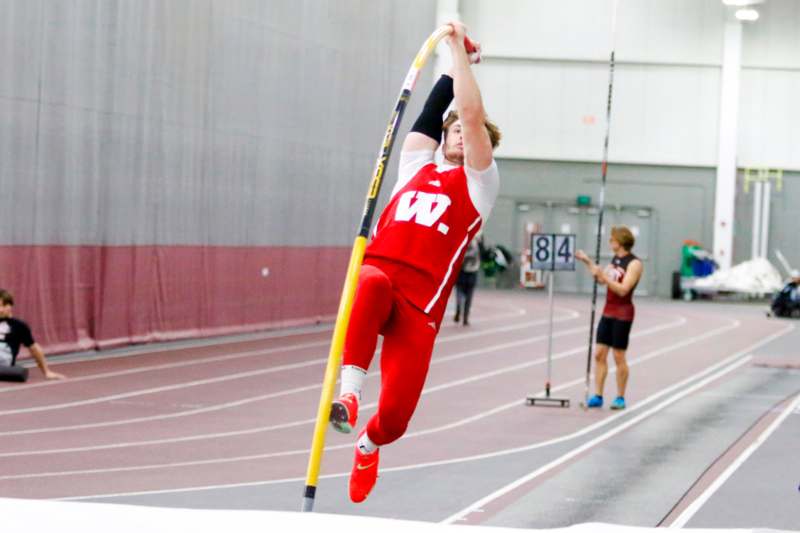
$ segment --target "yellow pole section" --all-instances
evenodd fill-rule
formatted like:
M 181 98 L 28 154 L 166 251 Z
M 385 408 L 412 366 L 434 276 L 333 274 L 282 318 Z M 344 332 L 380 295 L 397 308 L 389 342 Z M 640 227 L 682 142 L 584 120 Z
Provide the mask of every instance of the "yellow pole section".
M 306 493 L 303 504 L 303 511 L 310 511 L 313 507 L 313 493 L 317 484 L 325 440 L 325 436 L 329 420 L 334 391 L 342 358 L 343 349 L 359 274 L 366 246 L 367 238 L 358 235 L 354 243 L 348 267 L 339 307 L 322 388 L 315 426 L 306 478 Z M 309 496 L 309 489 L 312 494 Z

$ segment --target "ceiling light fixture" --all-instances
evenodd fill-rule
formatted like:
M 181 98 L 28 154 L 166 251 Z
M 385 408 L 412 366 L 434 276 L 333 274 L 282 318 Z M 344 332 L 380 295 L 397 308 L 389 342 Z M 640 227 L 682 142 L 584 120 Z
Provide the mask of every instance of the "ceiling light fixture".
M 729 6 L 740 7 L 744 7 L 756 5 L 764 3 L 765 0 L 722 0 L 723 4 Z
M 735 14 L 736 18 L 743 21 L 748 21 L 750 22 L 758 20 L 760 14 L 755 9 L 747 8 L 743 8 L 737 10 Z

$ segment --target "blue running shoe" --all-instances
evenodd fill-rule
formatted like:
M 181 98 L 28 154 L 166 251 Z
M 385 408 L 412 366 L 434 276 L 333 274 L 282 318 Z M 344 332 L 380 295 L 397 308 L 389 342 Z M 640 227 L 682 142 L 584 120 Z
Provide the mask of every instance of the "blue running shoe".
M 599 408 L 603 406 L 603 397 L 599 395 L 595 395 L 588 399 L 587 406 L 589 408 Z
M 615 410 L 622 410 L 626 408 L 625 398 L 621 396 L 617 396 L 610 406 L 610 409 Z

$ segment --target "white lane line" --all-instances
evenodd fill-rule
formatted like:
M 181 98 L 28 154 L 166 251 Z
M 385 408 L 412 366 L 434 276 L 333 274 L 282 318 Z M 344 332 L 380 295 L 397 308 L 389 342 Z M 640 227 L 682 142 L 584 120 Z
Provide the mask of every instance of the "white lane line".
M 196 349 L 222 347 L 226 345 L 303 336 L 318 334 L 330 334 L 334 328 L 332 324 L 289 327 L 288 331 L 278 330 L 233 334 L 229 336 L 189 339 L 179 339 L 175 341 L 157 341 L 147 346 L 131 346 L 107 352 L 97 351 L 89 353 L 61 354 L 53 357 L 53 364 L 58 366 L 76 363 L 111 360 L 130 357 L 151 355 L 184 350 L 190 351 Z M 509 309 L 513 311 L 494 315 L 475 318 L 472 323 L 477 324 L 518 317 L 528 313 L 527 309 L 511 304 L 494 305 L 484 302 L 479 302 L 476 309 L 504 310 Z M 45 381 L 26 385 L 25 390 L 47 386 L 57 386 L 75 382 L 125 374 L 124 370 L 121 374 L 107 373 L 72 378 L 67 381 Z M 19 389 L 13 386 L 0 388 L 0 393 L 11 392 Z M 35 366 L 34 361 L 26 358 L 22 366 L 31 367 Z M 458 327 L 447 322 L 443 327 L 449 330 Z M 138 367 L 146 371 L 160 367 Z M 321 341 L 323 345 L 329 345 L 331 340 Z M 329 319 L 333 320 L 335 316 L 331 315 Z M 557 311 L 562 308 L 556 307 Z
M 82 447 L 45 450 L 30 450 L 0 453 L 0 457 L 5 457 L 78 452 L 120 448 L 143 445 L 152 445 L 217 438 L 224 438 L 278 430 L 314 423 L 316 419 L 312 418 L 273 425 L 226 432 L 196 435 L 166 439 L 120 443 Z M 227 408 L 237 407 L 246 404 L 287 395 L 319 389 L 320 385 L 316 383 L 304 386 L 206 408 L 195 409 L 190 412 L 176 413 L 154 417 L 145 417 L 146 420 L 172 418 Z M 507 367 L 430 387 L 423 389 L 423 395 L 451 388 L 502 374 L 545 363 L 545 357 L 528 362 Z M 518 346 L 546 339 L 544 335 L 523 340 L 495 345 L 434 359 L 431 364 L 435 365 Z M 143 419 L 130 419 L 126 421 L 117 421 L 56 428 L 45 428 L 34 430 L 20 430 L 0 433 L 0 436 L 4 436 L 79 429 L 128 423 Z M 637 332 L 632 337 L 642 336 L 683 325 L 688 321 L 682 317 L 677 320 Z M 552 359 L 557 360 L 586 351 L 586 346 L 555 354 Z M 554 337 L 566 336 L 570 334 L 585 332 L 585 326 L 555 332 Z M 361 413 L 367 412 L 377 406 L 377 401 L 361 405 Z M 368 378 L 379 377 L 381 372 L 375 371 L 368 374 Z
M 575 457 L 605 441 L 642 420 L 662 410 L 697 390 L 740 367 L 752 360 L 751 351 L 770 342 L 794 329 L 793 324 L 782 330 L 756 343 L 726 359 L 725 361 L 737 360 L 728 366 L 721 369 L 693 384 L 686 387 L 661 403 L 580 446 L 576 448 L 525 476 L 520 478 L 483 498 L 445 519 L 441 523 L 453 523 L 462 519 L 477 509 L 481 509 L 486 505 Z
M 284 365 L 260 370 L 254 370 L 170 385 L 146 389 L 142 389 L 113 395 L 102 396 L 84 400 L 0 411 L 0 416 L 66 409 L 76 407 L 165 392 L 253 377 L 274 372 L 299 368 L 294 365 Z M 540 320 L 531 322 L 497 327 L 486 330 L 457 334 L 442 338 L 439 344 L 452 341 L 468 339 L 503 332 L 525 329 L 535 326 L 546 324 L 548 320 Z M 260 354 L 264 351 L 224 356 L 220 356 L 221 360 Z M 580 316 L 576 311 L 555 321 L 559 322 L 570 321 Z M 303 366 L 326 363 L 328 359 L 319 359 L 296 364 Z M 316 345 L 323 346 L 329 344 L 327 341 L 318 343 L 309 343 L 303 347 Z M 195 363 L 187 361 L 171 365 L 182 366 Z M 138 369 L 129 369 L 123 373 L 135 373 Z M 270 352 L 290 349 L 272 348 Z M 158 365 L 161 369 L 169 367 L 170 365 Z
M 449 524 L 462 520 L 467 516 L 476 512 L 482 512 L 485 506 L 492 502 L 589 450 L 606 441 L 612 437 L 667 407 L 709 383 L 749 362 L 753 357 L 745 356 L 740 360 L 687 388 L 677 393 L 668 399 L 648 410 L 564 454 L 552 461 L 479 500 L 445 519 L 441 523 Z
M 64 426 L 50 426 L 45 428 L 7 431 L 0 433 L 0 437 L 86 429 L 177 418 L 228 409 L 264 400 L 311 390 L 317 389 L 322 385 L 315 384 L 242 399 L 231 402 L 174 413 L 142 417 L 123 419 L 94 423 Z M 528 338 L 518 341 L 488 347 L 484 349 L 458 353 L 454 355 L 435 358 L 430 364 L 434 365 L 475 355 L 479 355 L 487 350 L 498 349 L 522 345 L 544 339 L 545 335 Z M 496 333 L 526 328 L 532 325 L 539 325 L 537 321 L 521 326 L 504 326 L 480 332 L 465 333 L 461 336 L 451 336 L 441 340 L 440 343 Z M 276 371 L 296 369 L 305 366 L 321 365 L 326 363 L 327 359 L 318 359 L 279 367 L 270 367 Z M 575 328 L 571 330 L 561 331 L 555 335 L 560 336 L 578 331 L 582 328 Z M 564 317 L 561 321 L 571 320 L 578 316 L 576 312 L 574 316 Z M 374 372 L 368 375 L 372 377 L 378 376 L 379 372 Z M 267 369 L 259 372 L 268 373 L 274 370 Z M 4 414 L 17 414 L 18 410 Z M 176 388 L 184 385 L 176 385 Z
M 491 316 L 485 316 L 477 318 L 475 323 L 481 323 L 489 321 L 495 321 L 504 318 L 527 315 L 529 313 L 529 309 L 506 303 L 496 305 L 490 302 L 482 302 L 478 304 L 478 310 L 485 309 L 504 311 L 510 309 L 514 311 Z M 452 299 L 445 312 L 446 317 L 448 313 L 453 313 L 455 309 L 454 301 Z M 458 325 L 444 320 L 442 326 L 448 329 L 459 327 Z M 534 309 L 538 311 L 541 309 Z
M 739 327 L 740 323 L 734 320 L 731 325 L 714 329 L 703 334 L 647 353 L 629 361 L 627 366 L 635 366 L 642 363 L 693 343 L 713 337 Z M 506 404 L 498 406 L 492 409 L 452 423 L 436 428 L 415 432 L 404 437 L 425 435 L 465 425 L 489 417 L 494 416 L 506 410 L 520 406 L 521 402 L 517 399 Z M 585 382 L 584 376 L 551 388 L 551 392 L 556 392 L 567 389 Z M 584 346 L 554 355 L 552 360 L 557 360 L 570 355 L 585 353 L 588 346 Z M 657 393 L 646 400 L 639 401 L 634 407 L 625 410 L 629 412 L 641 408 L 654 398 L 658 397 L 661 393 Z M 587 432 L 602 426 L 612 419 L 608 418 L 578 432 Z M 519 450 L 535 449 L 539 444 L 525 446 Z M 609 375 L 616 374 L 616 368 L 608 369 Z M 544 389 L 534 394 L 538 396 L 545 394 Z M 720 363 L 709 367 L 708 371 L 717 367 Z M 570 438 L 578 437 L 580 434 L 573 434 Z M 541 359 L 540 364 L 546 362 L 546 359 Z M 548 445 L 556 442 L 546 441 Z M 643 333 L 648 331 L 643 329 Z
M 289 451 L 252 455 L 184 462 L 101 469 L 79 470 L 0 476 L 0 480 L 21 479 L 70 475 L 143 470 L 172 467 L 234 462 L 304 454 L 308 453 L 308 449 L 298 449 Z M 512 372 L 546 362 L 545 357 L 535 361 L 509 367 L 424 389 L 423 394 L 440 391 L 489 378 L 500 374 Z M 669 348 L 662 348 L 639 358 L 639 361 L 647 360 L 700 340 L 738 327 L 738 321 L 731 325 L 722 327 L 695 338 L 682 341 Z M 406 435 L 405 439 L 443 431 L 475 421 L 486 416 L 473 416 L 455 423 L 448 424 L 440 428 L 434 428 Z M 554 360 L 585 352 L 586 347 L 580 347 L 554 356 Z M 283 428 L 287 427 L 315 423 L 315 418 L 283 424 Z M 665 329 L 663 324 L 638 333 L 642 335 Z M 48 449 L 37 452 L 11 452 L 19 455 L 39 455 L 48 453 Z M 325 447 L 326 451 L 349 448 L 352 444 Z M 91 448 L 95 449 L 124 447 L 121 445 L 107 445 Z M 519 404 L 519 401 L 501 406 L 503 410 Z M 364 407 L 372 409 L 378 405 L 376 401 Z M 685 323 L 685 319 L 675 321 L 674 327 Z M 85 448 L 69 450 L 71 451 L 89 451 Z M 576 379 L 573 384 L 581 383 L 582 379 Z M 191 437 L 184 437 L 185 440 L 196 440 Z M 475 351 L 485 353 L 486 349 Z M 585 331 L 584 327 L 575 329 Z M 500 411 L 493 409 L 492 414 Z M 249 428 L 243 432 L 252 432 Z
M 563 442 L 583 435 L 628 416 L 653 402 L 713 373 L 714 377 L 709 377 L 710 380 L 716 379 L 748 362 L 751 358 L 747 354 L 751 351 L 793 330 L 795 326 L 791 325 L 782 330 L 741 351 L 734 354 L 703 371 L 670 386 L 643 400 L 623 411 L 571 434 L 535 444 L 483 454 L 432 462 L 420 463 L 398 467 L 382 469 L 382 473 L 406 471 L 481 460 L 523 452 Z M 58 498 L 60 500 L 78 500 L 123 497 L 212 490 L 302 482 L 305 478 L 296 477 L 272 480 L 182 488 L 120 493 Z M 349 471 L 341 473 L 322 475 L 321 479 L 341 478 L 350 475 Z M 552 390 L 558 390 L 583 383 L 585 378 L 581 378 Z M 325 450 L 348 448 L 352 447 L 352 443 L 329 448 Z M 523 401 L 517 400 L 512 405 L 521 406 Z M 651 358 L 649 354 L 636 360 L 638 362 L 646 357 Z M 407 434 L 403 438 L 409 438 L 417 434 Z M 252 459 L 261 459 L 261 456 L 253 456 Z M 682 347 L 684 343 L 678 343 L 677 347 Z M 720 333 L 729 330 L 725 328 Z M 730 367 L 722 368 L 732 363 Z M 715 372 L 722 367 L 721 372 Z M 279 452 L 285 455 L 288 452 Z M 307 449 L 302 452 L 308 453 Z
M 765 443 L 768 439 L 779 427 L 792 412 L 800 406 L 800 395 L 797 395 L 794 399 L 769 426 L 761 433 L 757 439 L 722 472 L 706 490 L 693 501 L 675 520 L 668 528 L 683 528 L 688 522 L 717 491 L 747 460 L 755 451 Z
M 325 347 L 330 345 L 330 339 L 321 341 L 307 342 L 298 344 L 240 352 L 224 355 L 192 359 L 178 362 L 141 366 L 125 370 L 113 371 L 84 376 L 73 377 L 67 380 L 47 381 L 26 385 L 25 390 L 44 387 L 65 386 L 79 382 L 92 381 L 135 374 L 173 369 L 202 364 L 223 362 L 243 358 L 255 357 L 272 354 L 304 349 Z M 497 331 L 512 331 L 515 326 L 502 326 L 496 329 L 451 335 L 441 337 L 438 341 L 440 343 L 483 335 Z M 565 315 L 557 318 L 556 322 L 568 321 L 581 316 L 578 312 L 568 308 Z M 528 323 L 516 325 L 516 329 L 522 329 L 529 326 L 535 326 L 547 324 L 547 320 L 539 320 Z M 519 308 L 517 312 L 505 314 L 503 318 L 516 318 L 525 314 L 526 310 Z M 19 392 L 20 388 L 12 387 L 0 388 L 0 394 L 8 392 Z M 142 352 L 134 355 L 148 355 L 148 352 Z M 489 321 L 490 319 L 484 317 L 483 321 Z M 496 316 L 490 320 L 496 320 Z M 201 346 L 205 348 L 209 346 Z
M 80 382 L 93 381 L 97 380 L 143 373 L 175 369 L 195 365 L 223 362 L 243 358 L 247 358 L 310 348 L 317 348 L 329 345 L 330 341 L 315 341 L 285 346 L 241 352 L 232 354 L 200 358 L 178 362 L 143 366 L 129 369 L 106 372 L 84 376 L 73 377 L 62 381 L 49 381 L 36 383 L 26 386 L 26 390 L 39 387 L 65 385 Z M 5 389 L 0 392 L 9 392 L 14 389 Z
M 86 429 L 176 418 L 229 409 L 256 402 L 319 388 L 319 383 L 242 399 L 236 401 L 167 414 L 124 419 L 119 419 L 103 422 L 64 426 L 50 426 L 43 428 L 5 431 L 0 433 L 0 437 Z M 479 355 L 483 352 L 531 343 L 547 337 L 539 336 L 499 345 L 490 346 L 484 349 L 458 353 L 454 355 L 435 358 L 431 364 L 435 365 L 475 355 Z M 327 363 L 324 358 L 257 371 L 261 374 L 322 364 Z M 110 401 L 148 393 L 161 392 L 156 389 L 144 390 L 108 398 L 88 400 L 75 403 L 96 403 L 102 401 Z M 196 385 L 197 381 L 191 383 L 162 387 L 160 391 L 178 389 Z M 0 414 L 16 414 L 39 408 L 26 408 L 12 411 L 0 412 Z M 575 329 L 557 332 L 556 336 L 562 336 L 579 331 L 580 327 Z M 515 326 L 506 326 L 495 329 L 506 332 L 510 329 L 520 329 Z M 379 372 L 373 372 L 367 376 L 373 377 L 378 376 Z M 446 340 L 458 340 L 462 338 L 453 336 Z M 485 335 L 495 331 L 488 330 L 481 333 Z M 471 337 L 476 335 L 471 333 L 463 335 Z M 64 408 L 57 405 L 52 407 Z

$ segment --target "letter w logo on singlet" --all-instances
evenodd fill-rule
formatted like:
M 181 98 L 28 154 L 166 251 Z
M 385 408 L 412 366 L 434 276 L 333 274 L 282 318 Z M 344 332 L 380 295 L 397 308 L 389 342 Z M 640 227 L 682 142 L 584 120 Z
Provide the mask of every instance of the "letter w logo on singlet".
M 412 220 L 418 224 L 428 227 L 432 227 L 442 216 L 451 204 L 450 198 L 443 194 L 428 193 L 419 191 L 407 191 L 401 195 L 396 208 L 395 217 L 395 221 L 407 222 Z M 449 229 L 447 225 L 441 223 L 437 225 L 437 230 L 446 235 Z

